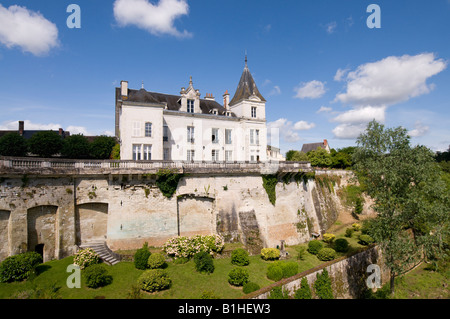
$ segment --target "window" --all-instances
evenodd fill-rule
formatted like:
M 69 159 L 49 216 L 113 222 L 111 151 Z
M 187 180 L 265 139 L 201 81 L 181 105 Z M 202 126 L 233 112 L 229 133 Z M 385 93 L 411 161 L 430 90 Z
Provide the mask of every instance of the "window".
M 133 128 L 132 133 L 134 137 L 140 137 L 141 135 L 141 131 L 140 122 L 133 122 Z
M 254 131 L 252 128 L 250 131 L 250 144 L 253 145 L 254 145 Z
M 252 162 L 254 162 L 254 155 L 251 155 L 250 160 Z
M 232 130 L 230 129 L 226 129 L 225 132 L 225 143 L 228 144 L 232 144 Z
M 190 126 L 188 126 L 187 129 L 187 141 L 188 143 L 192 143 L 192 145 L 195 141 L 195 138 L 194 133 L 195 135 L 194 127 Z
M 229 162 L 233 161 L 232 154 L 234 152 L 230 151 L 226 151 L 225 154 L 225 159 L 228 163 Z
M 152 146 L 150 145 L 144 145 L 143 158 L 144 160 L 149 161 L 152 159 L 151 153 L 152 149 Z
M 212 143 L 216 144 L 219 143 L 219 138 L 218 133 L 219 135 L 219 130 L 217 128 L 213 128 L 212 131 Z
M 133 160 L 136 161 L 140 161 L 141 159 L 141 145 L 133 145 Z
M 251 110 L 251 116 L 252 118 L 256 118 L 256 112 L 257 108 L 256 107 L 252 107 Z
M 256 137 L 256 145 L 259 145 L 259 130 L 255 130 L 256 135 L 255 133 Z
M 170 149 L 168 148 L 164 148 L 163 151 L 163 160 L 165 161 L 169 161 L 170 159 Z
M 187 112 L 190 113 L 194 113 L 194 100 L 187 100 Z
M 152 137 L 152 123 L 147 122 L 146 124 L 145 122 L 145 137 Z
M 212 161 L 215 162 L 219 161 L 219 150 L 212 150 Z
M 194 161 L 195 155 L 195 151 L 193 150 L 188 150 L 187 153 L 187 161 Z
M 163 128 L 163 142 L 167 142 L 169 139 L 169 130 L 167 125 L 164 125 Z

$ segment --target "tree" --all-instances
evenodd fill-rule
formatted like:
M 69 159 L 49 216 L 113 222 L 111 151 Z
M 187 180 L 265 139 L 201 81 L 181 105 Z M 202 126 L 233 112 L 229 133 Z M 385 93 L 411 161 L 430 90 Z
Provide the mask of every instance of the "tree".
M 120 144 L 117 144 L 113 147 L 111 155 L 111 159 L 116 160 L 120 160 Z
M 11 156 L 22 157 L 27 155 L 28 149 L 27 144 L 25 138 L 17 133 L 8 133 L 0 138 L 0 155 L 7 156 Z
M 332 163 L 331 156 L 326 150 L 320 147 L 319 147 L 315 150 L 311 151 L 307 153 L 307 155 L 311 163 L 311 166 L 316 167 L 330 167 Z
M 321 299 L 334 299 L 332 288 L 331 279 L 330 279 L 328 271 L 324 268 L 321 274 L 317 273 L 316 277 L 316 281 L 314 283 L 314 289 L 317 296 Z
M 440 176 L 441 172 L 434 159 L 434 154 L 424 146 L 411 147 L 410 139 L 405 128 L 386 129 L 382 125 L 373 120 L 368 126 L 365 133 L 361 134 L 357 140 L 358 147 L 353 156 L 356 172 L 364 177 L 367 193 L 374 199 L 374 206 L 377 216 L 373 221 L 369 230 L 369 234 L 381 247 L 386 266 L 390 269 L 390 285 L 391 293 L 395 292 L 394 283 L 395 278 L 410 268 L 413 263 L 425 257 L 441 256 L 443 252 L 443 240 L 448 234 L 450 202 L 448 193 L 445 189 L 445 185 Z
M 90 150 L 90 154 L 92 158 L 97 159 L 109 159 L 111 155 L 113 148 L 116 144 L 116 141 L 114 137 L 104 136 L 99 136 L 95 138 L 91 144 Z
M 63 141 L 60 135 L 53 131 L 40 131 L 35 134 L 29 139 L 28 143 L 30 152 L 41 157 L 50 157 L 56 154 L 60 153 L 63 145 Z
M 299 289 L 295 291 L 294 298 L 297 299 L 312 299 L 312 293 L 306 277 L 303 277 L 301 281 L 301 285 Z
M 90 146 L 89 142 L 86 137 L 81 134 L 75 135 L 70 136 L 64 140 L 64 144 L 61 151 L 62 155 L 69 158 L 74 159 L 85 159 L 89 157 Z

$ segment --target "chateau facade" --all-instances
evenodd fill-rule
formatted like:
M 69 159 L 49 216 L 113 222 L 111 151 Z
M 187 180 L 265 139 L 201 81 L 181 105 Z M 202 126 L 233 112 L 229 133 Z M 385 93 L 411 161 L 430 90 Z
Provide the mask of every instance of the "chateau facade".
M 194 88 L 193 82 L 191 77 L 187 88 L 182 88 L 179 95 L 171 95 L 146 91 L 143 87 L 139 90 L 129 89 L 127 81 L 122 81 L 120 88 L 116 88 L 115 129 L 116 138 L 121 142 L 121 160 L 147 161 L 152 160 L 160 161 L 251 162 L 263 162 L 271 159 L 268 150 L 265 107 L 266 101 L 259 91 L 249 70 L 246 58 L 244 70 L 235 93 L 231 100 L 227 89 L 223 97 L 223 104 L 219 104 L 210 93 L 201 98 L 200 90 Z

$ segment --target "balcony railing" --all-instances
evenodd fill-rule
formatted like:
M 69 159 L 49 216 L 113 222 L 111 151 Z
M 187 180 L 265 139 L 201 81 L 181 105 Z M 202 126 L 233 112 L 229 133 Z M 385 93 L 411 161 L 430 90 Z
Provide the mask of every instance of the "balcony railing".
M 309 162 L 220 162 L 204 162 L 164 161 L 128 161 L 106 160 L 72 160 L 56 158 L 49 159 L 35 158 L 22 158 L 0 157 L 0 174 L 15 173 L 27 174 L 28 172 L 33 173 L 78 173 L 82 174 L 99 173 L 105 174 L 109 173 L 118 174 L 125 173 L 156 172 L 162 169 L 174 169 L 179 172 L 193 173 L 197 172 L 202 173 L 227 172 L 234 173 L 257 172 L 266 173 L 311 171 L 311 166 Z

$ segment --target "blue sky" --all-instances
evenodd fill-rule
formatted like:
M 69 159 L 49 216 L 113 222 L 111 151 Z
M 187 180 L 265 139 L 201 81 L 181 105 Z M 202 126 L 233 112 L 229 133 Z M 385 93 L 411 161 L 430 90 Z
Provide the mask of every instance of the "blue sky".
M 73 133 L 96 134 L 111 134 L 114 130 L 114 88 L 127 79 L 131 88 L 139 89 L 143 80 L 146 90 L 179 95 L 180 88 L 188 86 L 189 76 L 193 76 L 194 86 L 201 94 L 212 93 L 220 103 L 225 90 L 234 93 L 244 66 L 244 54 L 248 53 L 248 64 L 260 91 L 267 101 L 266 114 L 269 128 L 279 128 L 281 150 L 300 149 L 303 143 L 317 142 L 327 139 L 331 147 L 338 148 L 354 145 L 356 137 L 373 117 L 390 127 L 402 126 L 409 130 L 414 144 L 422 144 L 434 150 L 446 150 L 450 144 L 450 4 L 450 0 L 416 1 L 350 0 L 293 1 L 239 0 L 129 0 L 93 1 L 81 0 L 61 1 L 31 0 L 0 1 L 0 129 L 16 128 L 18 120 L 26 120 L 26 128 L 63 128 Z M 67 7 L 73 3 L 81 7 L 81 29 L 67 28 Z M 370 4 L 378 4 L 381 10 L 381 28 L 370 29 L 366 22 L 371 13 L 365 11 Z

